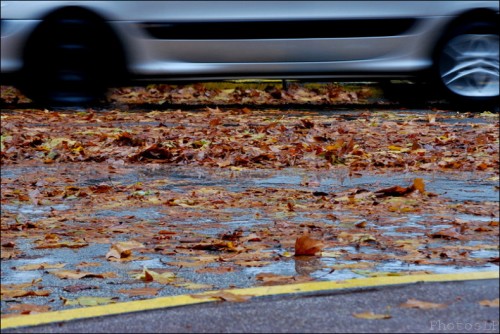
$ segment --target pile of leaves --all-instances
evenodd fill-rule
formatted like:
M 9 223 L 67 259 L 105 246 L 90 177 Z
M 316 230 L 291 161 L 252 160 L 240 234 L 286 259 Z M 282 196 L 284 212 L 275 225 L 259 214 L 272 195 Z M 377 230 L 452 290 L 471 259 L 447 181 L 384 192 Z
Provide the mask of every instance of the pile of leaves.
M 353 104 L 366 103 L 381 95 L 380 89 L 375 86 L 360 85 L 358 84 L 344 85 L 336 83 L 291 83 L 285 86 L 279 82 L 256 81 L 258 82 L 218 82 L 200 83 L 189 85 L 153 84 L 145 86 L 118 87 L 110 89 L 104 102 L 121 105 L 125 104 L 132 105 L 140 104 L 167 105 L 171 104 L 206 105 L 242 105 L 246 104 L 261 105 L 313 104 L 317 105 L 334 104 Z M 1 102 L 12 104 L 20 104 L 31 103 L 30 99 L 23 95 L 21 91 L 12 86 L 1 85 Z
M 498 115 L 486 113 L 475 115 L 440 116 L 438 112 L 431 114 L 399 116 L 389 112 L 362 112 L 354 120 L 339 113 L 320 114 L 308 113 L 296 115 L 292 112 L 276 110 L 264 110 L 207 108 L 200 111 L 188 112 L 180 110 L 155 111 L 146 113 L 132 113 L 115 110 L 103 112 L 53 112 L 46 110 L 15 110 L 2 116 L 1 154 L 2 164 L 83 162 L 132 163 L 154 163 L 213 167 L 270 168 L 298 167 L 318 169 L 346 166 L 352 171 L 390 169 L 421 171 L 450 170 L 463 171 L 498 171 Z M 475 118 L 490 117 L 497 122 L 467 122 L 467 117 Z M 454 118 L 464 118 L 465 122 L 450 122 Z

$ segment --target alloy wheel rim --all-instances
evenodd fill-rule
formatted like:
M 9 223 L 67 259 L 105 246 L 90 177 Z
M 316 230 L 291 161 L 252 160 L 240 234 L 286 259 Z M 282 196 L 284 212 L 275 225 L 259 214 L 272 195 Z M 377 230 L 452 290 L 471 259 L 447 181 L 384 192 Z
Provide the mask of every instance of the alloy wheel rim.
M 468 34 L 457 36 L 453 38 L 445 45 L 439 65 L 441 79 L 448 89 L 454 93 L 461 96 L 472 97 L 494 97 L 499 95 L 499 39 L 498 35 L 492 34 Z

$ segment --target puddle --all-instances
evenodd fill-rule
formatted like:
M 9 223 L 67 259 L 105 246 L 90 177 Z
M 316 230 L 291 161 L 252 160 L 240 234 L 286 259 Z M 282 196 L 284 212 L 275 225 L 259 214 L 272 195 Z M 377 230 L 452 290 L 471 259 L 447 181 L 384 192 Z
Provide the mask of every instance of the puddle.
M 65 240 L 84 238 L 91 240 L 103 239 L 102 243 L 90 242 L 88 246 L 80 248 L 33 249 L 33 243 L 16 241 L 16 248 L 24 254 L 18 258 L 2 260 L 2 283 L 24 283 L 42 277 L 44 286 L 50 286 L 59 291 L 70 284 L 94 284 L 102 288 L 98 291 L 85 291 L 81 295 L 114 295 L 117 288 L 131 288 L 144 283 L 132 281 L 130 271 L 144 268 L 174 271 L 181 278 L 191 282 L 209 284 L 211 288 L 248 287 L 259 284 L 254 277 L 261 272 L 287 276 L 308 276 L 318 280 L 341 280 L 364 277 L 377 272 L 394 273 L 424 271 L 431 273 L 456 273 L 486 270 L 499 270 L 496 263 L 457 266 L 444 260 L 442 265 L 416 265 L 396 259 L 398 250 L 378 248 L 378 239 L 395 241 L 420 240 L 427 234 L 457 226 L 452 223 L 458 220 L 486 228 L 489 222 L 499 220 L 489 212 L 458 210 L 467 202 L 477 205 L 499 202 L 497 181 L 488 181 L 484 175 L 469 173 L 435 173 L 431 174 L 399 173 L 349 176 L 348 170 L 322 171 L 307 171 L 298 169 L 268 170 L 214 170 L 199 168 L 150 167 L 141 165 L 139 169 L 133 166 L 123 167 L 118 174 L 109 174 L 105 171 L 97 171 L 85 178 L 76 168 L 65 172 L 80 187 L 102 184 L 129 186 L 142 182 L 145 193 L 151 191 L 151 196 L 142 196 L 138 202 L 128 205 L 118 206 L 119 202 L 135 191 L 126 189 L 114 195 L 123 197 L 92 207 L 85 206 L 84 197 L 49 205 L 34 205 L 28 202 L 2 203 L 2 220 L 21 215 L 32 221 L 47 218 L 54 209 L 62 214 L 82 210 L 77 220 L 60 219 L 55 232 Z M 338 252 L 339 256 L 303 259 L 292 257 L 279 257 L 260 267 L 246 267 L 233 264 L 226 259 L 235 254 L 230 252 L 206 251 L 205 255 L 223 255 L 220 259 L 195 267 L 176 267 L 166 263 L 180 261 L 187 257 L 195 258 L 202 253 L 189 254 L 189 248 L 202 240 L 218 240 L 221 234 L 241 230 L 247 235 L 261 231 L 278 231 L 284 240 L 268 240 L 261 250 L 276 255 L 292 251 L 294 239 L 299 231 L 317 224 L 335 244 L 339 233 L 364 234 L 378 233 L 377 242 L 358 245 L 353 241 L 337 247 L 328 246 L 324 251 L 332 253 Z M 409 186 L 417 176 L 425 180 L 426 191 L 435 193 L 446 205 L 435 209 L 443 211 L 386 212 L 374 214 L 351 208 L 348 203 L 334 204 L 335 195 L 358 189 L 373 191 L 397 185 Z M 21 265 L 43 263 L 67 263 L 64 269 L 77 270 L 81 262 L 97 262 L 98 266 L 80 268 L 94 273 L 113 272 L 118 276 L 108 280 L 90 279 L 67 281 L 41 270 L 21 271 L 12 269 Z M 490 239 L 458 240 L 433 239 L 428 243 L 414 248 L 423 251 L 449 246 L 480 247 L 469 252 L 473 261 L 498 257 L 499 251 L 492 246 L 499 241 Z M 147 245 L 147 253 L 134 251 L 134 255 L 142 258 L 128 262 L 112 262 L 105 259 L 111 243 L 136 239 Z M 1 168 L 2 178 L 20 178 L 26 173 L 43 172 L 44 176 L 59 175 L 57 168 L 42 167 L 28 168 Z M 204 205 L 165 205 L 170 198 L 191 200 L 194 191 L 198 191 Z M 194 290 L 162 285 L 160 296 L 190 293 Z M 363 262 L 371 263 L 364 269 L 349 269 L 341 266 L 358 265 Z M 346 255 L 357 255 L 375 258 L 354 261 Z M 180 244 L 185 248 L 177 249 L 177 239 L 199 240 Z M 119 232 L 116 227 L 117 221 L 128 221 Z M 43 239 L 48 232 L 35 231 L 38 240 Z M 365 229 L 356 229 L 355 225 L 366 221 Z M 244 208 L 227 204 L 232 202 L 248 205 Z M 390 256 L 391 260 L 376 260 L 378 256 Z M 289 193 L 299 196 L 297 200 L 286 198 Z M 325 192 L 327 196 L 314 196 L 312 192 Z M 73 227 L 81 229 L 81 234 L 74 234 Z M 290 202 L 296 203 L 297 209 L 286 205 Z M 225 272 L 216 272 L 221 268 L 233 268 Z M 254 202 L 246 203 L 246 197 L 252 197 Z M 9 305 L 2 300 L 2 311 Z M 241 253 L 250 257 L 252 250 Z M 148 202 L 157 195 L 157 202 Z M 433 206 L 430 199 L 425 205 Z M 158 234 L 161 229 L 168 234 Z M 54 305 L 55 310 L 62 305 Z M 340 269 L 332 270 L 337 265 Z
M 137 219 L 150 220 L 158 219 L 163 217 L 165 215 L 155 209 L 151 208 L 137 208 L 128 210 L 127 209 L 115 210 L 97 210 L 93 216 L 98 217 L 124 217 L 133 216 L 137 218 Z
M 71 206 L 64 204 L 46 205 L 42 205 L 20 204 L 18 205 L 2 204 L 2 210 L 6 210 L 10 212 L 20 214 L 30 218 L 28 220 L 35 221 L 44 217 L 54 209 L 60 211 L 70 210 Z

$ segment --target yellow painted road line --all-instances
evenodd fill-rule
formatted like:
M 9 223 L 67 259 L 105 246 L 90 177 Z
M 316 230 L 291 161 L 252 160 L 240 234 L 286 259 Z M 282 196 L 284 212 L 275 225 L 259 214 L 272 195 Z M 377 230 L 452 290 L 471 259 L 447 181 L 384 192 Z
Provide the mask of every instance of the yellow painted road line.
M 439 282 L 493 279 L 499 279 L 499 271 L 489 271 L 487 272 L 476 272 L 452 274 L 413 275 L 399 276 L 390 276 L 354 279 L 339 281 L 329 281 L 302 283 L 274 286 L 269 286 L 224 290 L 219 291 L 228 291 L 235 295 L 268 296 L 286 294 L 336 290 L 415 283 L 420 282 Z M 51 323 L 133 312 L 197 304 L 219 300 L 215 298 L 200 299 L 187 295 L 179 295 L 152 299 L 119 303 L 58 311 L 29 315 L 23 315 L 5 318 L 1 319 L 1 329 L 28 326 L 33 326 Z M 217 291 L 208 291 L 194 295 L 217 294 Z

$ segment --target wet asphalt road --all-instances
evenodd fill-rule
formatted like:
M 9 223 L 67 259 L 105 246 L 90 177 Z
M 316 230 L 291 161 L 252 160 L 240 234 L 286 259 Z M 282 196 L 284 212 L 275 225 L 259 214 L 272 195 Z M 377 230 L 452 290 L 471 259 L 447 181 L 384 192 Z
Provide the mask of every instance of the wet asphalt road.
M 132 313 L 31 327 L 2 330 L 2 333 L 207 333 L 324 333 L 330 332 L 377 333 L 499 333 L 499 318 L 498 307 L 487 307 L 479 305 L 479 301 L 499 298 L 499 281 L 494 279 L 482 280 L 429 283 L 418 283 L 405 285 L 331 291 L 325 291 L 320 294 L 300 294 L 280 296 L 259 297 L 242 303 L 218 302 Z M 399 305 L 412 298 L 429 302 L 447 304 L 445 308 L 429 309 L 404 308 Z M 372 312 L 378 314 L 390 314 L 390 319 L 372 320 L 355 318 L 352 313 Z

